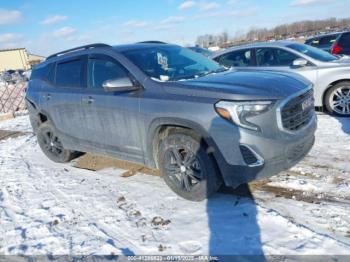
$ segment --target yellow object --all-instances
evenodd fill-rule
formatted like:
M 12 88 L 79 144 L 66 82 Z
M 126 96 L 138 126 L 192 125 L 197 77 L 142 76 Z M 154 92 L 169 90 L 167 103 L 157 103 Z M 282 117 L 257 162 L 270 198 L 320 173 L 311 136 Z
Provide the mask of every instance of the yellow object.
M 0 72 L 2 72 L 8 70 L 27 70 L 31 69 L 31 66 L 41 62 L 46 58 L 41 56 L 28 54 L 27 50 L 24 48 L 16 48 L 14 49 L 6 49 L 0 50 Z

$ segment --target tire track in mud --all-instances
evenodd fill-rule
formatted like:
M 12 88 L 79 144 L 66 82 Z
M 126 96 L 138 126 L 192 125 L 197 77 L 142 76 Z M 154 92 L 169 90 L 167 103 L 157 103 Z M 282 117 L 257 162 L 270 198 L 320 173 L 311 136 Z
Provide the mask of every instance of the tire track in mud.
M 302 201 L 308 203 L 315 204 L 319 204 L 323 202 L 340 205 L 345 205 L 350 206 L 350 198 L 344 197 L 346 198 L 335 196 L 337 195 L 333 195 L 326 193 L 319 193 L 307 192 L 300 190 L 293 189 L 282 187 L 272 186 L 267 184 L 263 184 L 253 189 L 253 194 L 255 190 L 256 191 L 271 193 L 276 197 L 281 197 L 298 201 Z
M 5 140 L 9 138 L 15 138 L 17 137 L 32 134 L 29 132 L 16 131 L 4 130 L 0 130 L 0 141 L 3 140 Z
M 259 199 L 259 196 L 256 196 L 256 193 L 268 193 L 273 195 L 278 198 L 284 198 L 314 204 L 319 204 L 323 202 L 340 205 L 345 205 L 350 206 L 350 198 L 346 197 L 341 197 L 333 195 L 326 193 L 318 193 L 308 192 L 300 190 L 289 188 L 269 185 L 270 180 L 264 180 L 260 181 L 256 181 L 249 184 L 249 190 L 243 189 L 240 186 L 236 189 L 227 188 L 225 187 L 219 191 L 219 193 L 226 194 L 234 195 L 242 197 L 253 199 Z

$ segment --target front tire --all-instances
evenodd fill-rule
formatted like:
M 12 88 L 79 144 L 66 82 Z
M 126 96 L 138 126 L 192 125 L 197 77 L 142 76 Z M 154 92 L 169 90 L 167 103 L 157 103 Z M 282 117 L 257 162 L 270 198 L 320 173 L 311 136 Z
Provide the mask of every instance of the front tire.
M 76 152 L 70 150 L 64 149 L 61 141 L 57 134 L 57 133 L 53 125 L 48 122 L 45 122 L 38 127 L 37 133 L 37 137 L 38 143 L 44 154 L 51 160 L 58 163 L 65 163 L 70 161 L 76 156 Z
M 201 201 L 209 197 L 218 190 L 222 183 L 213 157 L 207 153 L 204 143 L 194 136 L 192 132 L 190 131 L 179 129 L 181 130 L 175 130 L 164 139 L 162 140 L 159 148 L 158 163 L 165 182 L 176 194 L 190 201 Z
M 334 115 L 348 117 L 350 116 L 350 82 L 342 82 L 335 85 L 328 90 L 325 97 L 325 104 L 327 111 Z

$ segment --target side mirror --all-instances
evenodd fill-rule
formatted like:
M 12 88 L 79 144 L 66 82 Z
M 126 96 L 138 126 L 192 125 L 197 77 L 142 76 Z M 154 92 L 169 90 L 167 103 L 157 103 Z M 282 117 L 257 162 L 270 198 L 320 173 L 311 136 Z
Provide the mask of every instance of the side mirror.
M 103 85 L 104 90 L 107 92 L 117 92 L 130 91 L 134 91 L 139 89 L 139 87 L 134 84 L 128 77 L 124 77 L 124 78 L 113 79 L 104 81 L 102 85 Z
M 292 68 L 293 67 L 297 68 L 304 67 L 308 64 L 308 61 L 306 59 L 302 58 L 297 58 L 299 59 L 294 60 L 292 64 Z

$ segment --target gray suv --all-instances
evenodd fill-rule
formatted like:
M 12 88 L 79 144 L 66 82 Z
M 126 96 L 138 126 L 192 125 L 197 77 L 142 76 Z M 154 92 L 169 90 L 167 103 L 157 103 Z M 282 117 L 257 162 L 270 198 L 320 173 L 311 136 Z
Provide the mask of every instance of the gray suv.
M 89 152 L 114 156 L 121 159 L 141 163 L 152 168 L 159 168 L 168 186 L 179 195 L 189 200 L 198 201 L 205 199 L 217 190 L 223 182 L 228 186 L 236 186 L 260 178 L 276 174 L 293 166 L 308 153 L 314 142 L 316 123 L 313 101 L 313 91 L 310 82 L 297 75 L 278 72 L 231 72 L 213 61 L 188 49 L 174 45 L 158 43 L 140 43 L 113 47 L 103 44 L 94 44 L 65 51 L 51 56 L 33 70 L 26 98 L 32 125 L 41 148 L 48 158 L 56 162 L 68 162 L 82 152 Z

